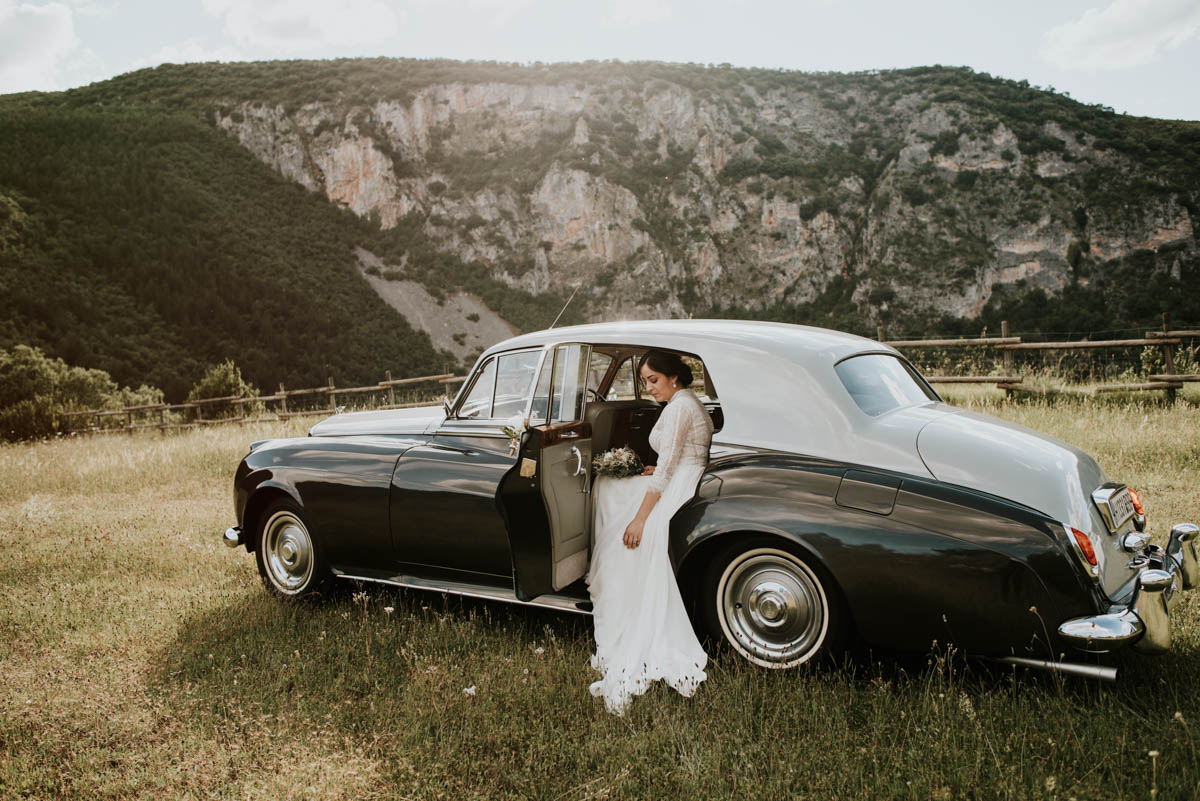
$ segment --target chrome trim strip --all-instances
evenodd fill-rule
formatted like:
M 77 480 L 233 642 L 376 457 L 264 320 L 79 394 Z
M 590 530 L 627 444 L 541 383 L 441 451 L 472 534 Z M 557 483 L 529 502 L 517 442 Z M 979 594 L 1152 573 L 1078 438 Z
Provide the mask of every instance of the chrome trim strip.
M 578 608 L 585 601 L 553 594 L 544 595 L 527 602 L 520 601 L 513 590 L 503 588 L 402 575 L 389 578 L 381 578 L 355 575 L 334 569 L 335 576 L 339 578 L 376 583 L 413 589 L 434 591 L 456 595 L 552 609 L 579 614 L 591 615 L 591 610 Z
M 998 661 L 1013 665 L 1062 673 L 1113 682 L 1117 680 L 1117 668 L 1113 667 L 1064 662 L 1054 662 L 1045 660 L 1017 657 L 1002 657 Z

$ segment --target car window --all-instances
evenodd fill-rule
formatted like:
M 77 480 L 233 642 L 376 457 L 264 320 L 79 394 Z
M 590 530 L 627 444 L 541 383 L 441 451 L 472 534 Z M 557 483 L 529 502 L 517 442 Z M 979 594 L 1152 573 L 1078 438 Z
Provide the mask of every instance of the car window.
M 457 416 L 461 418 L 487 418 L 491 416 L 492 399 L 495 382 L 496 359 L 489 359 L 479 371 L 478 376 L 458 409 Z
M 625 359 L 617 369 L 611 385 L 606 395 L 606 400 L 632 400 L 637 398 L 634 368 L 634 361 L 631 357 Z
M 613 360 L 611 355 L 593 350 L 591 354 L 588 369 L 588 373 L 587 388 L 598 390 Z
M 585 397 L 589 348 L 581 345 L 560 345 L 555 350 L 553 380 L 551 392 L 551 422 L 581 420 Z
M 529 417 L 529 426 L 544 425 L 547 421 L 549 402 L 549 394 L 553 369 L 554 355 L 551 351 L 546 355 L 535 389 Z
M 887 354 L 864 354 L 845 359 L 836 365 L 835 369 L 843 384 L 860 409 L 868 415 L 875 416 L 894 409 L 919 404 L 938 399 L 909 365 L 898 358 Z
M 502 355 L 498 357 L 495 396 L 491 418 L 505 418 L 524 413 L 541 354 L 539 350 Z

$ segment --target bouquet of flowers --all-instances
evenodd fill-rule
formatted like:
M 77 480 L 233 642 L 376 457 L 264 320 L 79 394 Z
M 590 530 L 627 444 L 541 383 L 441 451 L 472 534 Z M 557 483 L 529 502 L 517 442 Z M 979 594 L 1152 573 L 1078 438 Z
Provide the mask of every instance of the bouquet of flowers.
M 637 453 L 627 446 L 611 449 L 594 457 L 592 463 L 593 473 L 598 476 L 603 475 L 623 478 L 642 474 L 644 467 L 642 462 Z

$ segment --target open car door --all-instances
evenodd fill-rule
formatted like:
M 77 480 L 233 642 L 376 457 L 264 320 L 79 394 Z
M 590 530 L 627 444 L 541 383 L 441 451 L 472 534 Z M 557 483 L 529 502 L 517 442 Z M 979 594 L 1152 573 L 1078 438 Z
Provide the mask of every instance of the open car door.
M 581 344 L 565 344 L 546 349 L 528 413 L 528 426 L 520 441 L 516 464 L 500 481 L 495 499 L 506 526 L 512 554 L 515 595 L 525 601 L 564 588 L 586 574 L 590 550 L 591 526 L 591 425 L 584 420 L 590 346 Z

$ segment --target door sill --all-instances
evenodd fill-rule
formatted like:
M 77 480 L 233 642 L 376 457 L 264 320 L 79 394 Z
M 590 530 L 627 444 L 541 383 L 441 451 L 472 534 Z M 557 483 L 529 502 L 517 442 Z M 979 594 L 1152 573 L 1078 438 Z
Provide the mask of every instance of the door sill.
M 527 602 L 520 601 L 513 590 L 507 588 L 438 579 L 430 579 L 406 575 L 399 575 L 387 577 L 376 577 L 353 574 L 334 569 L 334 573 L 337 578 L 377 583 L 414 589 L 434 591 L 462 596 L 552 609 L 580 614 L 591 614 L 591 602 L 583 599 L 553 594 L 541 595 Z

